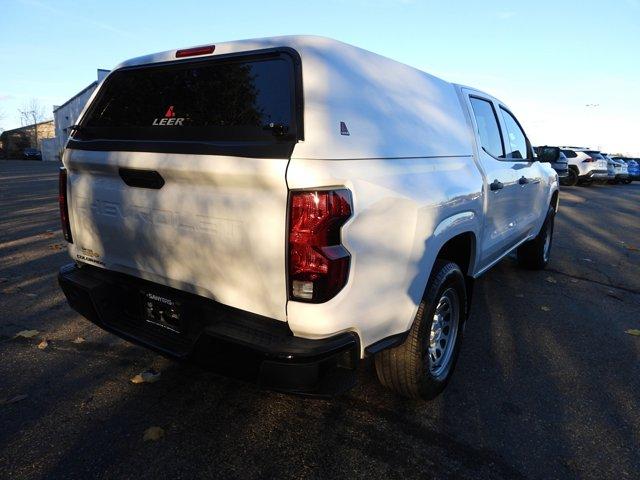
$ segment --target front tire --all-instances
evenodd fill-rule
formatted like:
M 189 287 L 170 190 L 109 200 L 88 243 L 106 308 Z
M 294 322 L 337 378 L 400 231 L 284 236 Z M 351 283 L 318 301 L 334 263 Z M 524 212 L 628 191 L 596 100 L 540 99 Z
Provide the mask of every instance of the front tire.
M 551 251 L 553 236 L 555 213 L 554 209 L 550 206 L 545 221 L 539 233 L 534 239 L 527 242 L 520 246 L 517 251 L 517 255 L 518 261 L 521 267 L 532 270 L 540 270 L 545 268 L 549 261 Z
M 410 398 L 432 399 L 442 392 L 452 375 L 459 352 L 463 334 L 463 324 L 467 317 L 467 295 L 464 276 L 458 265 L 452 262 L 438 259 L 434 265 L 433 270 L 409 334 L 402 344 L 378 353 L 375 358 L 376 372 L 381 383 L 398 394 Z

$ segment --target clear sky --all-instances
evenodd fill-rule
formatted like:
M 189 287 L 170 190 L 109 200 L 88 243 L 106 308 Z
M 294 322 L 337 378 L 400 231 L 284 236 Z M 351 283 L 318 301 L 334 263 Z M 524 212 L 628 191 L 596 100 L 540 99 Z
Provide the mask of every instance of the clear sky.
M 103 1 L 33 0 L 0 0 L 0 114 L 0 127 L 7 129 L 20 126 L 17 109 L 31 98 L 39 99 L 51 116 L 52 105 L 62 103 L 95 79 L 97 68 L 110 69 L 124 59 L 158 51 L 221 41 L 288 34 L 316 34 L 332 37 L 390 57 L 448 80 L 485 90 L 505 101 L 519 118 L 534 144 L 564 144 L 581 145 L 640 156 L 640 0 L 530 1 L 355 0 L 169 1 L 107 0 Z

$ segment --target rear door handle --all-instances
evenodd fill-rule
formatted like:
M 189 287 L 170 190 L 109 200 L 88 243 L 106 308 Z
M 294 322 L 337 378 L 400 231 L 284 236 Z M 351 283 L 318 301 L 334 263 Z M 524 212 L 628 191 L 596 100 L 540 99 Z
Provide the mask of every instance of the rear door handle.
M 496 179 L 490 184 L 490 190 L 492 191 L 496 191 L 504 188 L 504 184 Z
M 119 168 L 119 174 L 122 179 L 128 186 L 142 188 L 155 189 L 159 189 L 163 187 L 165 182 L 162 176 L 156 170 L 145 170 L 125 168 Z
M 518 183 L 521 185 L 525 185 L 529 183 L 529 179 L 527 179 L 527 178 L 523 176 L 519 179 Z

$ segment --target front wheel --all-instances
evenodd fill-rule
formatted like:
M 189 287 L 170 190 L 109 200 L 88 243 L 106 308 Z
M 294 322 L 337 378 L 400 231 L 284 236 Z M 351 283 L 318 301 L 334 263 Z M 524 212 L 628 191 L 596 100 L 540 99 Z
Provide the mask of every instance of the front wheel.
M 520 246 L 517 251 L 518 262 L 522 267 L 533 270 L 540 270 L 545 268 L 549 261 L 552 246 L 555 212 L 555 210 L 550 206 L 545 221 L 539 233 L 534 239 L 527 242 Z
M 381 383 L 402 396 L 427 400 L 434 398 L 444 389 L 452 374 L 458 355 L 463 332 L 462 327 L 467 315 L 467 295 L 464 276 L 460 269 L 455 263 L 444 260 L 437 260 L 409 334 L 402 344 L 378 353 L 375 358 L 376 372 Z

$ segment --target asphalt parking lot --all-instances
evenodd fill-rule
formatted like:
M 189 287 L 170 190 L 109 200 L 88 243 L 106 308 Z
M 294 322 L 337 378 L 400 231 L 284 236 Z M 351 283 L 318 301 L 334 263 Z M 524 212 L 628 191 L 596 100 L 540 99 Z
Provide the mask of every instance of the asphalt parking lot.
M 560 478 L 640 478 L 640 338 L 624 332 L 640 327 L 640 184 L 563 188 L 550 267 L 542 272 L 522 271 L 508 258 L 476 283 L 473 311 L 454 378 L 443 395 L 428 404 L 396 398 L 378 384 L 371 363 L 362 366 L 359 385 L 344 396 L 330 400 L 308 399 L 273 393 L 168 360 L 107 334 L 72 312 L 55 282 L 58 267 L 69 262 L 59 228 L 57 205 L 57 165 L 37 162 L 0 161 L 0 478 L 8 478 L 510 478 L 547 479 Z M 129 379 L 151 366 L 162 373 L 158 383 L 133 385 Z M 162 428 L 165 436 L 156 441 L 143 441 L 144 432 L 153 425 Z M 14 338 L 18 331 L 38 330 L 32 338 Z M 49 344 L 42 350 L 37 347 L 44 338 Z

